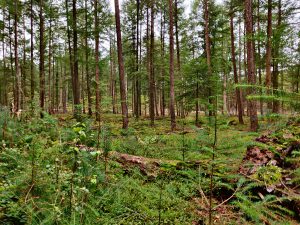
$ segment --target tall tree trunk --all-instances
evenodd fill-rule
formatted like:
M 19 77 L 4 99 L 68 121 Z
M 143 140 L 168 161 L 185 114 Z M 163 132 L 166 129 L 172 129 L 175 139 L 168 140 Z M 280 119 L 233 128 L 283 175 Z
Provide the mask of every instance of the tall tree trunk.
M 140 4 L 140 0 L 137 0 L 136 3 L 137 8 L 136 21 L 136 43 L 135 56 L 136 72 L 134 84 L 135 88 L 135 93 L 134 103 L 135 101 L 134 107 L 135 105 L 134 112 L 136 118 L 139 118 L 139 112 L 140 102 L 139 104 L 140 99 L 140 95 L 139 78 L 139 22 Z
M 67 101 L 68 97 L 67 92 L 67 86 L 66 81 L 67 73 L 66 64 L 64 64 L 64 74 L 61 76 L 63 76 L 62 83 L 63 88 L 62 89 L 62 101 L 63 113 L 67 113 Z
M 16 79 L 15 86 L 16 93 L 15 97 L 16 99 L 15 112 L 18 112 L 21 108 L 21 77 L 19 64 L 18 49 L 18 0 L 15 0 L 15 4 L 14 21 L 14 46 L 15 64 L 15 75 Z
M 52 9 L 50 4 L 50 10 L 49 27 L 49 44 L 48 42 L 49 47 L 48 64 L 48 110 L 49 114 L 51 114 L 53 113 L 52 104 L 52 100 L 51 85 L 52 63 L 52 22 L 51 13 Z
M 39 69 L 40 85 L 40 106 L 42 110 L 45 110 L 45 64 L 44 66 L 45 60 L 45 49 L 44 30 L 44 18 L 43 11 L 44 5 L 43 0 L 40 0 L 40 10 L 39 14 L 40 20 L 40 47 L 39 51 L 40 51 Z
M 209 104 L 212 105 L 212 101 L 211 97 L 212 93 L 212 76 L 211 57 L 211 50 L 209 32 L 209 17 L 208 0 L 204 0 L 204 11 L 205 29 L 205 46 L 206 56 L 208 71 L 208 90 Z M 210 108 L 209 112 L 209 116 L 212 116 L 212 111 Z
M 91 92 L 90 85 L 91 87 L 90 81 L 89 64 L 89 53 L 88 36 L 88 11 L 87 0 L 85 0 L 85 68 L 87 87 L 87 91 L 88 109 L 88 115 L 91 116 L 92 116 L 92 105 Z
M 199 126 L 199 110 L 200 112 L 199 103 L 199 75 L 197 72 L 197 76 L 196 89 L 196 112 L 195 125 L 198 126 Z
M 151 126 L 155 125 L 154 124 L 155 114 L 155 89 L 154 70 L 154 0 L 151 0 L 151 8 L 150 31 L 150 51 L 149 53 L 150 61 L 149 88 L 149 101 L 150 99 L 149 106 L 150 116 L 151 122 Z
M 179 77 L 183 83 L 183 78 L 181 72 L 181 67 L 180 50 L 179 34 L 178 21 L 178 0 L 175 0 L 175 9 L 174 16 L 175 30 L 176 46 L 177 64 L 177 70 Z M 180 100 L 180 112 L 181 118 L 183 118 L 185 117 L 184 106 L 184 99 Z M 183 90 L 180 90 L 180 91 L 182 95 Z
M 96 90 L 96 110 L 95 108 L 96 114 L 96 121 L 100 121 L 100 93 L 99 86 L 100 88 L 99 69 L 99 29 L 98 10 L 98 0 L 95 0 L 94 3 L 95 8 L 94 10 L 95 28 L 95 72 Z
M 115 81 L 116 83 L 115 74 L 115 69 L 114 52 L 114 41 L 112 37 L 111 36 L 113 35 L 110 35 L 110 90 L 112 101 L 112 110 L 113 114 L 116 114 L 116 99 L 115 94 L 116 96 L 115 87 Z
M 260 95 L 262 95 L 262 79 L 261 62 L 261 55 L 260 42 L 260 38 L 258 38 L 257 44 L 258 54 L 257 58 L 258 64 L 258 71 L 259 79 L 260 91 Z M 257 31 L 260 36 L 260 0 L 257 0 Z M 260 114 L 263 115 L 263 102 L 261 98 L 260 101 Z
M 253 32 L 253 21 L 252 16 L 253 12 L 252 7 L 252 0 L 245 0 L 245 13 L 246 33 L 247 55 L 247 59 L 248 83 L 251 85 L 255 85 L 256 83 L 255 71 L 254 58 L 254 53 Z M 258 127 L 258 123 L 257 112 L 256 103 L 255 101 L 250 99 L 248 104 L 249 108 L 250 120 L 250 127 L 251 131 L 257 131 Z M 254 87 L 250 87 L 252 88 L 249 88 L 248 93 L 250 95 L 255 93 Z
M 26 29 L 25 18 L 23 21 L 23 64 L 21 68 L 21 73 L 22 77 L 21 86 L 23 89 L 22 88 L 21 99 L 21 108 L 24 109 L 26 108 L 26 95 L 27 97 L 26 80 L 27 79 L 26 76 L 27 76 L 26 69 Z
M 6 48 L 4 35 L 2 35 L 2 49 L 3 65 L 3 71 L 4 83 L 3 81 L 4 87 L 4 102 L 3 100 L 4 105 L 8 106 L 9 105 L 8 100 L 7 79 L 8 81 L 6 73 L 6 62 L 5 58 L 6 58 L 5 54 L 5 50 Z M 6 19 L 5 16 L 5 10 L 3 7 L 3 18 Z M 5 27 L 4 25 L 3 32 L 4 34 L 5 32 Z
M 234 32 L 233 15 L 233 7 L 231 6 L 230 20 L 230 24 L 231 42 L 231 47 L 232 63 L 233 67 L 234 79 L 235 85 L 238 85 L 238 78 L 236 62 L 235 49 L 235 41 Z M 235 88 L 237 102 L 238 112 L 239 123 L 241 124 L 245 123 L 243 121 L 243 115 L 241 99 L 240 92 L 238 87 Z
M 67 24 L 67 32 L 68 48 L 69 54 L 70 72 L 72 84 L 72 88 L 74 85 L 74 68 L 73 55 L 71 43 L 71 33 L 70 28 L 69 15 L 68 0 L 66 0 L 65 3 L 66 12 Z M 66 87 L 65 104 L 66 102 L 65 106 L 66 106 L 68 98 L 68 86 L 66 85 L 67 89 Z M 67 111 L 65 107 L 64 109 L 64 112 Z
M 86 113 L 85 108 L 85 95 L 84 82 L 85 78 L 84 76 L 85 70 L 84 72 L 84 67 L 82 64 L 81 69 L 81 96 L 82 102 L 83 114 L 84 114 Z
M 122 45 L 121 27 L 120 22 L 120 17 L 119 2 L 118 0 L 114 0 L 115 6 L 115 17 L 116 25 L 117 41 L 118 55 L 119 71 L 120 87 L 121 103 L 123 122 L 123 129 L 127 129 L 128 127 L 128 112 L 127 103 L 126 92 L 125 75 L 123 58 Z
M 13 82 L 13 102 L 11 104 L 12 106 L 11 111 L 13 112 L 17 111 L 15 110 L 16 106 L 16 98 L 15 81 L 15 76 L 13 62 L 13 51 L 12 47 L 13 43 L 12 37 L 13 33 L 13 28 L 11 26 L 11 12 L 12 11 L 8 10 L 8 23 L 9 41 L 9 47 L 10 63 L 10 67 L 11 75 Z
M 271 43 L 272 31 L 272 0 L 268 0 L 268 10 L 267 29 L 267 37 L 266 56 L 266 80 L 267 94 L 270 95 L 271 93 L 271 89 L 270 91 L 271 85 L 271 57 L 272 47 Z M 268 109 L 269 111 L 272 107 L 272 102 L 268 102 Z
M 5 30 L 5 25 L 3 29 L 2 42 L 2 50 L 3 66 L 3 89 L 4 95 L 3 104 L 6 106 L 8 106 L 8 95 L 7 86 L 7 82 L 6 67 L 6 56 L 5 51 L 6 47 L 5 42 L 5 34 L 4 36 Z M 5 9 L 3 6 L 3 19 L 6 19 L 5 10 Z
M 279 74 L 279 62 L 280 42 L 281 42 L 280 35 L 280 30 L 282 21 L 282 17 L 281 0 L 279 0 L 278 3 L 278 15 L 276 31 L 277 34 L 276 34 L 274 50 L 274 68 L 272 80 L 274 93 L 275 97 L 279 96 L 278 95 L 279 81 L 278 82 Z M 273 110 L 272 108 L 273 113 L 279 113 L 279 101 L 276 99 L 274 99 L 273 102 Z M 298 68 L 298 75 L 299 73 L 299 66 Z M 297 79 L 298 81 L 299 83 L 299 79 Z
M 77 15 L 76 0 L 73 0 L 72 3 L 72 8 L 73 8 L 72 12 L 72 16 L 73 20 L 72 19 L 73 37 L 73 58 L 74 62 L 73 63 L 74 67 L 73 80 L 73 87 L 72 85 L 73 93 L 74 113 L 76 119 L 80 119 L 79 118 L 81 112 L 80 105 L 80 89 L 79 84 L 78 65 L 78 61 L 77 42 Z
M 169 37 L 170 45 L 169 43 L 170 53 L 170 69 L 169 73 L 170 77 L 170 109 L 171 125 L 171 129 L 173 132 L 176 128 L 175 108 L 175 102 L 174 83 L 174 40 L 173 21 L 173 0 L 170 0 L 168 1 L 169 5 L 169 16 L 170 20 L 169 29 L 169 33 L 170 39 Z
M 164 44 L 165 38 L 165 14 L 163 10 L 161 17 L 161 35 L 160 33 L 161 39 L 161 102 L 161 108 L 160 106 L 161 112 L 161 114 L 164 118 L 165 114 L 165 78 L 165 69 L 164 65 L 165 51 L 165 42 Z
M 33 40 L 33 21 L 34 17 L 33 10 L 33 0 L 31 0 L 30 3 L 30 37 L 30 61 L 31 59 L 30 66 L 30 73 L 31 95 L 31 110 L 33 110 L 34 96 L 35 83 L 34 66 L 34 62 L 33 53 L 34 49 Z

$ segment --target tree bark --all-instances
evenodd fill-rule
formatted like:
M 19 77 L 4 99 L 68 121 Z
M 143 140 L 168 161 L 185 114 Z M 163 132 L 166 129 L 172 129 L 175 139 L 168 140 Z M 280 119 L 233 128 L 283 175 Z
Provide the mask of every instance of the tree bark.
M 73 64 L 74 68 L 73 79 L 73 87 L 72 85 L 73 93 L 74 113 L 76 119 L 79 119 L 80 114 L 82 109 L 78 108 L 80 104 L 80 89 L 79 84 L 78 65 L 78 61 L 77 42 L 77 10 L 76 6 L 77 2 L 78 1 L 74 0 L 72 2 L 72 8 L 73 8 L 72 12 L 73 22 L 72 20 L 73 36 L 73 60 L 74 60 Z
M 278 3 L 278 15 L 276 31 L 277 33 L 277 37 L 275 41 L 274 54 L 274 68 L 272 80 L 274 93 L 275 97 L 279 96 L 278 95 L 279 81 L 278 82 L 279 76 L 279 61 L 280 43 L 280 30 L 282 21 L 282 17 L 281 0 L 279 0 Z M 273 110 L 272 108 L 273 113 L 279 113 L 279 101 L 276 99 L 274 99 L 273 102 Z M 299 73 L 299 66 L 298 68 L 298 75 Z
M 254 59 L 254 53 L 253 32 L 253 21 L 252 16 L 253 12 L 252 7 L 252 0 L 245 0 L 245 13 L 246 33 L 247 55 L 247 60 L 248 84 L 253 85 L 257 84 L 256 83 L 255 70 Z M 252 99 L 248 100 L 249 104 L 248 103 L 249 108 L 250 120 L 250 127 L 251 131 L 257 131 L 258 127 L 258 122 L 257 113 L 256 102 Z M 248 91 L 248 95 L 254 94 L 255 92 L 254 88 L 252 86 Z
M 40 0 L 40 10 L 39 14 L 40 20 L 40 47 L 39 51 L 40 51 L 39 69 L 40 85 L 40 106 L 43 111 L 45 110 L 45 64 L 44 66 L 45 60 L 45 49 L 44 30 L 44 18 L 43 11 L 44 5 L 43 0 Z
M 134 85 L 135 89 L 134 98 L 134 113 L 137 119 L 139 118 L 140 112 L 139 106 L 140 108 L 140 94 L 141 96 L 139 84 L 140 83 L 139 72 L 139 22 L 140 4 L 140 0 L 137 0 L 136 3 L 136 11 L 137 9 L 136 16 L 136 40 L 135 57 L 136 75 L 135 74 Z
M 162 12 L 161 19 L 161 32 L 160 36 L 161 42 L 161 102 L 161 108 L 160 106 L 161 112 L 161 114 L 164 118 L 165 114 L 165 89 L 165 75 L 164 77 L 165 71 L 164 65 L 165 51 L 165 42 L 164 44 L 165 38 L 165 34 L 164 36 L 165 30 L 165 14 L 166 13 Z
M 19 64 L 18 49 L 18 2 L 19 1 L 15 0 L 15 4 L 14 21 L 14 46 L 15 64 L 15 75 L 16 79 L 15 86 L 16 93 L 15 98 L 16 98 L 15 102 L 16 102 L 15 108 L 15 112 L 19 112 L 17 111 L 21 110 L 21 77 Z
M 233 8 L 231 5 L 230 23 L 231 42 L 231 47 L 232 63 L 233 67 L 234 79 L 235 85 L 238 85 L 238 78 L 236 62 L 235 47 L 234 27 L 233 20 Z M 240 91 L 238 87 L 235 88 L 237 102 L 238 112 L 239 123 L 241 124 L 245 123 L 243 121 L 243 116 L 242 105 L 241 100 Z
M 181 67 L 180 50 L 179 34 L 178 21 L 178 0 L 175 0 L 175 10 L 174 14 L 175 24 L 175 30 L 176 46 L 177 64 L 177 69 L 178 75 L 182 82 L 183 82 L 183 78 L 181 72 Z M 185 100 L 181 99 L 179 104 L 180 106 L 180 112 L 181 118 L 183 118 L 185 117 L 184 106 L 184 101 Z M 182 95 L 183 90 L 180 90 L 180 91 Z
M 257 58 L 258 64 L 258 73 L 259 79 L 260 91 L 260 95 L 262 95 L 262 79 L 261 62 L 261 55 L 260 42 L 260 38 L 258 38 L 257 44 L 258 56 L 258 60 Z M 260 0 L 257 0 L 257 31 L 260 36 Z M 260 114 L 263 115 L 263 102 L 261 98 L 260 103 Z
M 122 45 L 121 27 L 120 22 L 120 17 L 119 2 L 118 0 L 114 0 L 115 6 L 115 15 L 116 27 L 117 39 L 118 57 L 119 71 L 120 87 L 121 103 L 123 122 L 123 129 L 127 129 L 128 127 L 128 112 L 127 103 L 126 92 L 125 75 L 123 58 Z
M 266 82 L 267 94 L 270 95 L 272 94 L 270 89 L 271 87 L 271 57 L 272 47 L 271 43 L 272 33 L 272 0 L 268 0 L 268 9 L 267 28 L 267 36 L 266 55 Z M 270 110 L 272 107 L 272 102 L 268 102 L 268 109 Z
M 92 116 L 92 103 L 91 94 L 91 90 L 90 85 L 91 87 L 90 81 L 89 64 L 89 54 L 88 37 L 88 11 L 87 0 L 85 0 L 85 69 L 87 85 L 87 91 L 88 109 L 88 115 L 91 116 Z
M 51 84 L 51 78 L 52 70 L 51 72 L 52 66 L 52 26 L 51 9 L 51 4 L 50 7 L 49 5 L 50 9 L 49 28 L 49 44 L 48 42 L 49 47 L 48 64 L 48 110 L 49 114 L 52 114 L 53 112 L 52 105 L 52 101 Z
M 67 32 L 68 48 L 69 54 L 70 72 L 72 84 L 72 88 L 74 85 L 74 68 L 73 55 L 71 43 L 71 33 L 70 29 L 69 14 L 68 4 L 68 0 L 66 0 L 65 3 L 66 10 L 67 26 Z M 66 102 L 65 106 L 66 106 L 68 98 L 68 86 L 65 87 L 67 87 L 66 91 L 65 95 L 66 94 L 65 98 Z M 68 111 L 66 109 L 68 108 L 64 108 L 64 112 Z
M 169 43 L 170 53 L 170 67 L 169 71 L 170 81 L 170 109 L 171 125 L 171 129 L 173 132 L 176 128 L 175 108 L 175 102 L 174 83 L 174 40 L 173 21 L 173 0 L 170 0 L 168 1 L 169 5 L 169 16 L 170 20 L 169 29 L 169 36 L 170 45 Z
M 34 62 L 33 53 L 34 49 L 33 40 L 33 21 L 34 17 L 33 12 L 33 0 L 31 0 L 30 3 L 30 37 L 31 35 L 30 42 L 30 61 L 31 59 L 30 66 L 30 73 L 31 95 L 31 110 L 33 110 L 34 96 L 35 83 L 34 66 Z
M 209 104 L 212 105 L 212 101 L 211 97 L 212 93 L 212 76 L 211 57 L 211 50 L 209 32 L 209 16 L 208 1 L 210 0 L 204 0 L 204 11 L 205 29 L 205 46 L 206 56 L 208 71 L 208 90 Z M 210 108 L 209 112 L 209 116 L 212 116 L 212 111 Z
M 150 63 L 149 89 L 149 101 L 150 99 L 149 106 L 150 116 L 151 122 L 151 126 L 155 125 L 154 124 L 155 116 L 155 87 L 154 68 L 154 0 L 151 0 L 151 7 L 150 32 L 150 50 L 149 54 L 150 60 L 149 64 Z
M 95 27 L 95 72 L 96 90 L 96 110 L 95 108 L 96 114 L 96 121 L 100 121 L 100 93 L 99 86 L 100 88 L 99 71 L 99 30 L 98 11 L 98 0 L 95 0 L 94 3 L 94 7 L 95 7 L 94 11 Z

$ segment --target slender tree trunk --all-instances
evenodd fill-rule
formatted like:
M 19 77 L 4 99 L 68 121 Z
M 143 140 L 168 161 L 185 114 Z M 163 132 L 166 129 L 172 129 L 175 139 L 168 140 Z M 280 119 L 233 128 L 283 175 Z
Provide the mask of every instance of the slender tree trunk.
M 155 116 L 155 89 L 154 70 L 154 0 L 151 0 L 151 8 L 150 31 L 150 51 L 149 53 L 150 61 L 149 88 L 149 101 L 150 99 L 149 106 L 150 116 L 151 122 L 151 126 L 155 125 L 154 124 Z
M 21 107 L 22 109 L 26 109 L 26 95 L 27 97 L 26 80 L 27 79 L 26 76 L 27 76 L 26 69 L 26 29 L 25 18 L 23 21 L 23 64 L 21 68 L 21 76 L 22 74 L 21 87 L 23 88 L 21 92 Z
M 7 86 L 7 82 L 6 67 L 6 56 L 5 51 L 6 47 L 5 40 L 5 34 L 4 36 L 5 30 L 5 23 L 3 28 L 2 43 L 2 50 L 3 66 L 3 89 L 4 95 L 3 104 L 7 106 L 8 106 L 8 95 Z M 5 9 L 3 6 L 3 19 L 6 19 L 6 16 Z
M 246 33 L 247 41 L 246 39 L 247 47 L 247 57 L 248 79 L 248 83 L 251 85 L 255 85 L 256 83 L 254 59 L 254 54 L 253 33 L 253 23 L 252 16 L 253 12 L 252 7 L 252 0 L 245 0 L 245 15 L 246 29 Z M 253 100 L 249 100 L 250 125 L 251 132 L 252 131 L 257 131 L 258 127 L 258 122 L 257 113 L 256 102 Z M 250 87 L 248 93 L 250 95 L 255 93 L 255 92 L 253 87 Z
M 90 81 L 89 64 L 89 53 L 88 36 L 88 11 L 87 0 L 85 0 L 85 68 L 87 87 L 87 92 L 88 110 L 88 115 L 91 116 L 92 116 L 92 105 L 91 92 L 90 85 L 91 87 Z
M 204 11 L 205 29 L 205 46 L 206 56 L 208 71 L 208 82 L 209 80 L 208 86 L 208 90 L 209 104 L 212 105 L 212 101 L 211 97 L 212 93 L 212 76 L 211 57 L 211 50 L 209 32 L 209 10 L 208 1 L 210 0 L 204 0 Z M 212 110 L 209 110 L 209 116 L 212 116 Z
M 231 47 L 232 63 L 233 67 L 234 79 L 235 85 L 238 85 L 238 78 L 236 62 L 235 49 L 235 39 L 234 34 L 233 13 L 233 8 L 231 7 L 230 22 L 231 41 Z M 240 92 L 238 87 L 235 88 L 237 103 L 238 113 L 239 123 L 241 124 L 245 123 L 243 121 L 243 116 L 241 99 Z
M 112 101 L 112 108 L 113 114 L 116 114 L 116 103 L 115 101 L 116 99 L 115 94 L 116 96 L 115 87 L 115 69 L 114 52 L 114 43 L 112 38 L 111 36 L 113 35 L 110 35 L 110 90 Z
M 30 66 L 30 75 L 31 83 L 30 81 L 31 87 L 31 110 L 33 110 L 34 96 L 35 83 L 34 66 L 34 62 L 33 53 L 34 49 L 33 40 L 33 21 L 34 17 L 33 10 L 33 0 L 31 0 L 30 3 L 30 37 L 30 61 L 31 59 Z
M 6 61 L 5 57 L 6 59 L 5 49 L 6 45 L 5 44 L 5 39 L 3 34 L 3 69 L 4 67 L 3 71 L 4 75 L 3 73 L 5 79 L 4 80 L 4 105 L 8 106 L 9 104 L 8 100 L 8 96 L 7 79 L 8 81 L 6 74 Z M 5 9 L 3 9 L 3 18 L 5 18 Z
M 48 110 L 49 114 L 51 114 L 53 113 L 52 104 L 51 84 L 52 64 L 52 31 L 52 26 L 51 9 L 51 4 L 50 6 L 50 10 L 49 27 L 49 47 L 48 64 Z
M 72 84 L 72 88 L 74 85 L 74 68 L 73 55 L 71 43 L 71 33 L 70 28 L 69 15 L 68 0 L 66 0 L 65 3 L 66 10 L 67 26 L 67 30 L 68 48 L 69 54 L 70 72 Z M 65 87 L 67 87 L 66 92 L 66 97 L 65 95 L 66 102 L 67 104 L 68 96 L 68 86 Z M 64 111 L 66 111 L 67 108 L 64 108 Z
M 73 37 L 73 57 L 74 63 L 73 61 L 74 70 L 73 77 L 73 87 L 72 85 L 73 93 L 74 113 L 76 119 L 79 119 L 80 114 L 82 109 L 78 108 L 80 104 L 80 91 L 79 82 L 78 65 L 78 61 L 77 42 L 77 10 L 76 6 L 77 2 L 78 1 L 74 0 L 72 2 L 72 9 L 73 7 L 72 13 L 73 21 L 72 19 Z
M 10 67 L 11 75 L 13 82 L 12 89 L 13 87 L 13 102 L 10 104 L 12 105 L 11 110 L 13 112 L 15 112 L 16 104 L 16 99 L 15 80 L 15 73 L 13 63 L 13 51 L 12 47 L 13 43 L 12 37 L 13 33 L 13 28 L 11 26 L 11 12 L 12 11 L 8 10 L 8 23 L 9 41 L 9 45 L 10 63 Z
M 61 86 L 61 77 L 63 73 L 63 69 L 61 63 L 60 57 L 58 57 L 57 60 L 57 65 L 56 82 L 56 106 L 55 104 L 56 113 L 59 113 L 60 106 L 61 88 L 62 84 Z
M 166 13 L 162 12 L 161 19 L 161 55 L 161 108 L 160 106 L 161 112 L 161 114 L 164 118 L 165 114 L 165 78 L 165 69 L 164 65 L 165 51 L 165 42 L 164 44 L 165 38 L 165 14 Z
M 99 30 L 98 11 L 98 0 L 95 0 L 94 3 L 95 9 L 94 9 L 95 27 L 95 72 L 96 90 L 96 110 L 95 108 L 96 114 L 96 121 L 100 121 L 100 93 L 99 86 L 100 88 L 99 69 Z
M 198 126 L 199 126 L 199 109 L 200 111 L 199 106 L 199 75 L 197 72 L 197 76 L 196 91 L 196 112 L 195 125 Z
M 271 95 L 271 89 L 270 91 L 271 85 L 271 57 L 272 47 L 271 43 L 272 33 L 272 0 L 268 0 L 268 10 L 267 29 L 267 37 L 266 56 L 266 80 L 267 94 L 270 95 Z M 268 109 L 269 111 L 272 107 L 272 102 L 268 102 Z
M 262 79 L 261 62 L 261 55 L 260 42 L 260 38 L 258 38 L 257 44 L 258 54 L 257 59 L 258 63 L 258 67 L 259 83 L 260 87 L 262 86 Z M 257 31 L 260 36 L 260 0 L 257 0 Z M 263 102 L 261 98 L 260 103 L 260 114 L 263 115 Z M 262 89 L 260 88 L 260 95 L 262 95 Z
M 137 0 L 136 3 L 137 8 L 136 21 L 136 43 L 135 56 L 136 72 L 134 84 L 135 88 L 134 99 L 135 104 L 133 105 L 135 106 L 134 111 L 136 118 L 139 118 L 140 113 L 139 112 L 140 102 L 139 104 L 140 99 L 139 80 L 139 22 L 140 4 L 140 0 Z
M 171 125 L 171 129 L 173 132 L 176 128 L 175 108 L 175 102 L 174 83 L 174 40 L 173 21 L 173 0 L 170 0 L 168 1 L 169 5 L 169 15 L 170 21 L 169 28 L 170 42 L 169 46 L 170 50 L 170 69 L 169 73 L 170 77 L 170 109 Z
M 179 77 L 181 80 L 183 86 L 183 78 L 181 72 L 181 67 L 180 50 L 179 34 L 178 21 L 178 0 L 175 0 L 175 9 L 174 16 L 175 30 L 176 46 L 177 64 L 177 70 Z M 180 112 L 181 118 L 183 118 L 185 117 L 184 106 L 184 99 L 180 100 Z M 183 91 L 184 90 L 181 90 L 181 95 Z
M 118 56 L 119 70 L 120 86 L 121 104 L 123 120 L 123 129 L 127 129 L 128 127 L 128 114 L 126 92 L 125 75 L 123 58 L 122 45 L 121 27 L 120 22 L 120 17 L 119 2 L 118 0 L 114 0 L 115 6 L 115 14 L 116 26 L 117 40 Z
M 274 53 L 274 68 L 272 80 L 274 93 L 275 97 L 279 96 L 278 95 L 279 81 L 278 82 L 279 76 L 279 61 L 280 43 L 281 42 L 280 35 L 280 30 L 282 21 L 282 17 L 281 0 L 279 0 L 278 3 L 278 15 L 276 31 L 277 33 L 277 37 L 275 42 Z M 273 113 L 279 113 L 279 101 L 276 99 L 274 99 L 273 102 L 273 110 L 272 108 Z M 298 68 L 298 75 L 299 73 L 299 66 Z M 299 79 L 298 77 L 298 81 L 297 85 L 299 83 Z
M 15 0 L 15 4 L 14 21 L 14 46 L 15 64 L 15 74 L 16 80 L 15 87 L 16 93 L 15 97 L 16 99 L 15 112 L 19 112 L 17 111 L 21 110 L 21 77 L 19 64 L 18 49 L 18 2 L 19 1 Z
M 40 106 L 42 110 L 45 110 L 45 64 L 44 66 L 45 60 L 45 49 L 44 30 L 44 18 L 43 11 L 44 5 L 43 0 L 40 0 L 40 10 L 39 14 L 40 20 L 40 50 L 39 48 L 40 54 L 39 70 L 40 84 Z
M 62 101 L 63 113 L 67 113 L 67 101 L 68 97 L 67 92 L 67 86 L 66 81 L 67 73 L 66 64 L 64 64 L 64 72 L 62 82 L 63 89 L 62 90 Z
M 84 82 L 85 78 L 84 76 L 85 70 L 84 72 L 84 67 L 82 64 L 81 69 L 81 96 L 82 102 L 83 114 L 84 114 L 86 113 L 85 108 L 85 95 Z

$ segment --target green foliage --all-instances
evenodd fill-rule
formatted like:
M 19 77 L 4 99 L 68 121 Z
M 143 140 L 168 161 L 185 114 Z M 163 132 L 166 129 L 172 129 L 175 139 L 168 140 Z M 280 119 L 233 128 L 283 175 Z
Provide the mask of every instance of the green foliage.
M 255 175 L 259 180 L 264 182 L 267 185 L 265 186 L 270 186 L 274 185 L 279 184 L 282 178 L 282 170 L 280 167 L 272 165 L 266 165 L 268 166 L 260 167 L 259 169 Z

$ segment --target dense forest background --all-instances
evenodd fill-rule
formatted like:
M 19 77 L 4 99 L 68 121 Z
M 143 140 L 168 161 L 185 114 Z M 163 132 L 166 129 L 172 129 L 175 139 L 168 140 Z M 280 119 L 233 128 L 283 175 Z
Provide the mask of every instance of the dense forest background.
M 238 114 L 242 124 L 244 115 L 252 115 L 255 124 L 257 112 L 261 114 L 268 113 L 293 112 L 297 107 L 299 88 L 299 9 L 296 1 L 253 1 L 249 2 L 237 1 L 226 1 L 217 5 L 214 1 L 189 1 L 191 9 L 186 9 L 187 2 L 177 0 L 172 4 L 171 11 L 167 1 L 123 1 L 119 12 L 114 15 L 108 1 L 19 1 L 1 2 L 1 70 L 0 99 L 1 105 L 9 106 L 13 112 L 40 108 L 50 113 L 65 113 L 77 108 L 80 113 L 96 114 L 98 121 L 104 112 L 123 113 L 123 117 L 132 117 L 149 116 L 153 125 L 156 117 L 171 115 L 185 117 L 192 112 L 196 114 L 195 119 L 198 124 L 200 111 L 212 114 L 214 98 L 218 96 L 218 111 L 231 115 Z M 119 19 L 121 23 L 117 27 L 121 33 L 118 37 L 115 25 Z M 252 125 L 252 129 L 256 131 L 257 125 Z M 176 121 L 172 116 L 173 126 Z
M 300 224 L 300 96 L 299 92 L 300 72 L 300 4 L 297 0 L 126 0 L 0 0 L 0 224 L 235 224 Z

